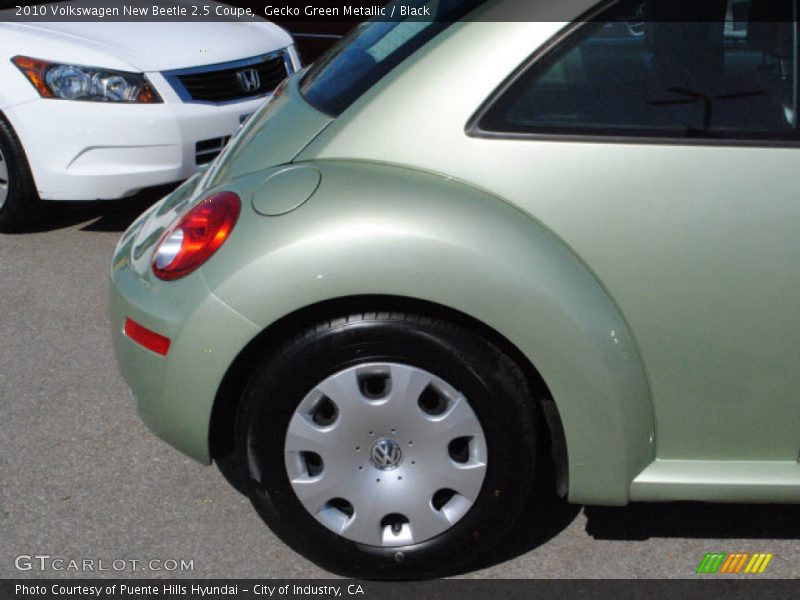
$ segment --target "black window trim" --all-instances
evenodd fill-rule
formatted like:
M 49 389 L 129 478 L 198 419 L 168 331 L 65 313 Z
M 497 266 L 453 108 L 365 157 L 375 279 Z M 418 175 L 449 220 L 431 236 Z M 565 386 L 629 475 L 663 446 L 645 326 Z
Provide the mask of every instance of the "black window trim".
M 603 0 L 557 32 L 526 59 L 491 93 L 466 123 L 465 132 L 468 137 L 495 140 L 531 141 L 573 143 L 591 143 L 625 145 L 661 145 L 684 146 L 794 148 L 800 148 L 800 115 L 793 131 L 778 135 L 774 138 L 748 138 L 680 137 L 673 135 L 648 134 L 644 132 L 627 135 L 544 132 L 501 132 L 482 129 L 480 123 L 486 115 L 513 85 L 525 74 L 553 52 L 557 52 L 577 36 L 599 16 L 615 6 L 628 0 Z M 800 25 L 795 21 L 795 61 L 794 71 L 796 94 L 800 99 L 800 49 Z

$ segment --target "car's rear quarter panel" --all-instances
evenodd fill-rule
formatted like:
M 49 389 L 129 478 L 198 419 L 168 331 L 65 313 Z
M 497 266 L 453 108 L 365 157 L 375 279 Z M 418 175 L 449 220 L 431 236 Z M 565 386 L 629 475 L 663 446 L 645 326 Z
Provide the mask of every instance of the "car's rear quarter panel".
M 539 370 L 555 399 L 564 423 L 569 452 L 571 500 L 624 504 L 631 479 L 653 459 L 653 416 L 648 387 L 635 344 L 617 310 L 595 279 L 574 255 L 540 225 L 497 198 L 444 177 L 383 165 L 347 162 L 313 162 L 323 176 L 318 192 L 297 210 L 281 217 L 260 217 L 247 207 L 234 235 L 202 271 L 210 287 L 226 304 L 262 329 L 302 307 L 328 300 L 373 294 L 412 298 L 447 305 L 487 324 L 516 345 Z M 233 189 L 246 199 L 252 192 L 232 181 Z

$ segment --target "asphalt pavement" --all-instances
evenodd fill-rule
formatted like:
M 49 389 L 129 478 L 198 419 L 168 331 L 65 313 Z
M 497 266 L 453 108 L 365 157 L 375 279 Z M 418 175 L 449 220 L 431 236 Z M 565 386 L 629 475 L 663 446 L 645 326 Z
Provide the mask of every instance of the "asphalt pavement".
M 0 236 L 0 577 L 196 577 L 299 578 L 331 576 L 286 547 L 263 525 L 246 498 L 239 494 L 215 467 L 203 467 L 175 451 L 149 433 L 135 415 L 113 357 L 107 313 L 109 268 L 112 251 L 122 232 L 153 199 L 151 195 L 113 203 L 74 207 L 49 207 L 48 216 L 29 233 Z M 479 578 L 692 578 L 706 552 L 762 552 L 775 554 L 763 577 L 796 577 L 800 575 L 800 506 L 753 506 L 679 503 L 629 506 L 622 508 L 572 507 L 555 501 L 531 506 L 531 520 L 539 526 L 525 526 L 487 561 L 485 568 L 463 576 Z

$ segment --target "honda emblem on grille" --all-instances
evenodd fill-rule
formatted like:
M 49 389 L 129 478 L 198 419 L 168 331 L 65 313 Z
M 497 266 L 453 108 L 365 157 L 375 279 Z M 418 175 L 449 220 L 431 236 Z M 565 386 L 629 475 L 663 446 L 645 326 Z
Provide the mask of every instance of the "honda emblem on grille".
M 254 68 L 249 68 L 237 72 L 236 75 L 238 83 L 242 91 L 249 93 L 257 91 L 261 86 L 259 72 Z

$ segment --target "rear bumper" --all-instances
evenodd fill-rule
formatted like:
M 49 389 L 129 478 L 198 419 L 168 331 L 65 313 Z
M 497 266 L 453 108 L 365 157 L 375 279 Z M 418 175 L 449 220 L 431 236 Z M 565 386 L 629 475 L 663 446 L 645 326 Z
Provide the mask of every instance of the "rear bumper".
M 6 114 L 24 147 L 40 197 L 49 200 L 81 200 L 116 199 L 129 196 L 145 188 L 180 181 L 193 175 L 199 168 L 196 155 L 198 142 L 221 141 L 236 132 L 243 118 L 255 112 L 269 97 L 260 97 L 255 99 L 221 105 L 182 103 L 165 97 L 165 103 L 150 105 L 130 105 L 38 99 L 8 108 Z M 168 84 L 159 81 L 160 74 L 149 75 L 160 91 Z
M 212 410 L 218 389 L 228 369 L 240 352 L 261 330 L 212 294 L 200 271 L 174 282 L 159 282 L 148 272 L 144 275 L 137 274 L 130 264 L 130 236 L 126 235 L 117 249 L 112 270 L 110 313 L 114 351 L 122 374 L 132 393 L 139 415 L 151 430 L 178 450 L 203 463 L 210 463 L 209 435 Z M 131 318 L 139 324 L 170 339 L 172 343 L 166 357 L 146 349 L 126 336 L 123 331 L 125 318 Z

